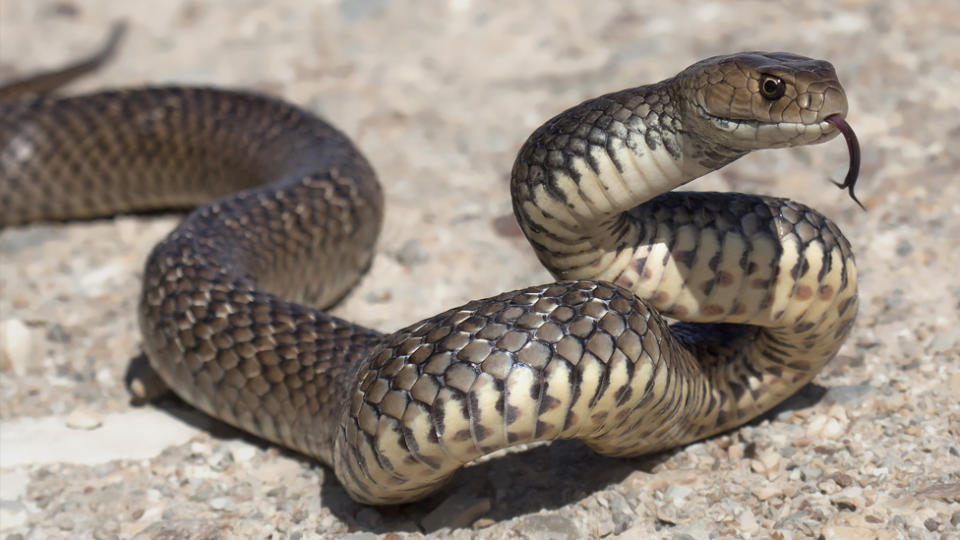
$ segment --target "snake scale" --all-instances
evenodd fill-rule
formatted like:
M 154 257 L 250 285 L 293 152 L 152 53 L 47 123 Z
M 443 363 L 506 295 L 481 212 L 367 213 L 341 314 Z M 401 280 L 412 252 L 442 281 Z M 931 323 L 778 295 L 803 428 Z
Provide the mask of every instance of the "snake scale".
M 0 225 L 94 217 L 155 209 L 199 206 L 148 256 L 138 319 L 152 368 L 184 400 L 212 416 L 329 464 L 351 497 L 366 504 L 390 504 L 416 500 L 438 489 L 463 465 L 500 448 L 538 440 L 579 438 L 602 455 L 636 456 L 689 443 L 746 423 L 805 385 L 835 355 L 850 331 L 857 311 L 856 270 L 850 246 L 835 224 L 814 210 L 786 199 L 742 194 L 669 191 L 756 149 L 818 144 L 843 132 L 850 148 L 851 168 L 845 183 L 852 197 L 860 148 L 846 121 L 846 96 L 831 64 L 786 53 L 745 53 L 704 59 L 665 81 L 593 98 L 560 114 L 535 131 L 521 148 L 510 177 L 516 219 L 542 262 L 559 281 L 470 302 L 387 335 L 320 311 L 347 293 L 370 264 L 382 217 L 383 195 L 372 167 L 346 137 L 320 119 L 290 104 L 252 93 L 202 88 L 147 88 L 63 98 L 23 96 L 0 103 Z

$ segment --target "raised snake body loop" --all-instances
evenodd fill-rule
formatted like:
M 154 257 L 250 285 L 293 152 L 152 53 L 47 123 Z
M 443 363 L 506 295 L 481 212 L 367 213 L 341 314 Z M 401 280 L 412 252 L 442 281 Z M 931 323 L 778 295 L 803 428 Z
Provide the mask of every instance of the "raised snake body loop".
M 834 224 L 815 211 L 789 200 L 738 194 L 666 192 L 755 149 L 818 143 L 838 134 L 828 116 L 846 114 L 845 97 L 830 64 L 783 53 L 748 53 L 708 59 L 665 81 L 596 98 L 562 113 L 537 130 L 521 149 L 512 173 L 511 191 L 518 221 L 543 263 L 561 281 L 469 303 L 386 336 L 293 301 L 328 305 L 349 290 L 369 263 L 381 220 L 382 194 L 371 167 L 343 135 L 312 115 L 289 105 L 252 94 L 208 89 L 166 88 L 103 93 L 59 100 L 32 99 L 0 104 L 0 221 L 6 225 L 202 204 L 152 252 L 147 263 L 139 315 L 145 348 L 154 368 L 182 398 L 213 416 L 330 464 L 350 495 L 362 503 L 385 504 L 415 500 L 435 490 L 462 465 L 499 448 L 536 440 L 579 437 L 600 453 L 628 457 L 683 444 L 744 424 L 806 384 L 837 351 L 849 332 L 857 310 L 856 272 L 850 246 Z M 756 90 L 767 74 L 785 81 L 784 97 L 766 101 Z M 686 321 L 669 328 L 662 315 Z

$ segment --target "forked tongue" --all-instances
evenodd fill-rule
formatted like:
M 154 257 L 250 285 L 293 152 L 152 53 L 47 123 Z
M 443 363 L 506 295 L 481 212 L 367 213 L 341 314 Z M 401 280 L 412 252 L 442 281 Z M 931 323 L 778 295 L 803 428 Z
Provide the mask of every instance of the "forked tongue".
M 842 134 L 846 141 L 850 158 L 850 162 L 849 169 L 845 178 L 842 183 L 834 181 L 832 182 L 842 189 L 847 189 L 850 197 L 864 210 L 867 210 L 864 206 L 857 198 L 854 192 L 854 187 L 858 178 L 860 163 L 860 150 L 857 138 L 853 130 L 843 117 L 838 114 L 833 114 L 824 120 L 836 127 Z

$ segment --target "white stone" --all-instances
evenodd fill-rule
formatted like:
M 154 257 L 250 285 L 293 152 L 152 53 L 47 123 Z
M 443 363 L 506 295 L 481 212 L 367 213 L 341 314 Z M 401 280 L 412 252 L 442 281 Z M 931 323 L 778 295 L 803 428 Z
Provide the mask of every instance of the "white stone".
M 745 509 L 740 515 L 738 520 L 739 522 L 739 531 L 750 534 L 757 532 L 760 528 L 759 524 L 751 510 Z
M 199 441 L 193 441 L 190 445 L 190 453 L 196 456 L 208 456 L 211 452 L 210 446 Z
M 84 407 L 77 407 L 66 417 L 66 426 L 72 429 L 87 430 L 92 430 L 100 427 L 103 423 L 103 417 L 95 412 Z
M 28 515 L 26 509 L 20 505 L 15 503 L 11 504 L 4 503 L 0 505 L 0 530 L 6 530 L 20 527 L 26 523 Z
M 843 435 L 846 431 L 846 426 L 848 422 L 844 414 L 842 419 L 830 414 L 817 414 L 811 418 L 807 425 L 806 432 L 807 437 L 814 439 L 836 439 Z
M 234 458 L 235 462 L 240 463 L 248 462 L 256 456 L 257 450 L 255 447 L 247 443 L 239 443 L 231 448 L 231 452 Z
M 777 485 L 773 483 L 766 483 L 752 488 L 752 493 L 758 498 L 756 499 L 763 501 L 783 494 L 783 490 Z
M 32 334 L 28 326 L 19 319 L 12 318 L 4 321 L 0 325 L 0 363 L 0 367 L 8 366 L 14 375 L 20 376 L 24 375 L 31 360 L 34 346 Z
M 668 488 L 668 489 L 664 496 L 664 500 L 676 506 L 681 506 L 689 495 L 693 493 L 693 491 L 689 486 L 676 485 Z

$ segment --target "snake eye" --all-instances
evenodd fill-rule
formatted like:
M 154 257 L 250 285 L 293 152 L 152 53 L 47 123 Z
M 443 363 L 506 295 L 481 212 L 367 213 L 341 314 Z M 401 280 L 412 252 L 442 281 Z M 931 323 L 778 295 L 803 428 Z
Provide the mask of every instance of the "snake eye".
M 769 100 L 776 100 L 785 95 L 786 85 L 780 78 L 769 75 L 765 75 L 761 77 L 760 87 L 760 91 L 763 97 Z

